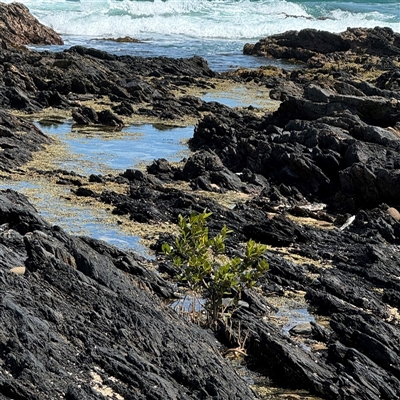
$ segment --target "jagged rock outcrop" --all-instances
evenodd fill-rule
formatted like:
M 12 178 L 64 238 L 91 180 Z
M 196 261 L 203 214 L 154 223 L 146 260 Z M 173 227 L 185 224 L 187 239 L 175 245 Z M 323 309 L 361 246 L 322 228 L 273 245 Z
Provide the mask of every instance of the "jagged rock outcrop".
M 200 195 L 189 195 L 178 190 L 165 188 L 156 180 L 157 174 L 149 179 L 142 171 L 124 173 L 131 182 L 130 196 L 120 195 L 108 191 L 101 194 L 101 199 L 113 205 L 116 213 L 127 214 L 136 221 L 149 222 L 174 221 L 178 213 L 186 215 L 194 211 L 202 212 L 205 208 L 213 213 L 209 226 L 211 236 L 225 224 L 234 231 L 226 241 L 228 254 L 240 255 L 243 242 L 250 238 L 274 246 L 292 248 L 296 255 L 310 259 L 307 263 L 295 263 L 272 250 L 266 255 L 271 268 L 258 284 L 263 296 L 261 300 L 256 293 L 246 292 L 241 298 L 248 304 L 233 315 L 233 332 L 248 332 L 247 350 L 251 357 L 251 364 L 263 369 L 264 373 L 283 386 L 306 389 L 326 399 L 370 398 L 377 400 L 381 397 L 389 400 L 399 396 L 400 380 L 398 358 L 400 352 L 398 316 L 398 279 L 400 260 L 396 249 L 400 240 L 400 225 L 398 213 L 384 205 L 371 211 L 360 210 L 350 221 L 347 227 L 325 229 L 300 224 L 290 218 L 290 214 L 328 220 L 328 215 L 314 213 L 297 206 L 287 209 L 287 213 L 279 213 L 273 207 L 274 201 L 297 196 L 299 205 L 302 200 L 298 193 L 282 185 L 265 191 L 250 201 L 228 209 Z M 297 338 L 289 336 L 276 326 L 273 306 L 268 305 L 268 296 L 279 294 L 284 297 L 285 291 L 305 292 L 309 303 L 317 313 L 330 319 L 330 325 L 325 327 L 316 322 L 310 324 L 306 340 L 300 345 Z M 238 340 L 232 333 L 232 327 L 221 327 L 219 339 L 233 347 L 244 340 L 243 336 Z M 178 272 L 171 266 L 161 264 L 159 269 L 173 276 Z M 158 248 L 163 241 L 174 240 L 168 234 L 159 239 Z
M 33 123 L 27 121 L 16 117 L 5 111 L 0 109 L 0 170 L 10 172 L 16 168 L 21 166 L 32 159 L 34 152 L 44 149 L 44 145 L 51 143 L 51 139 L 42 133 L 40 129 L 36 127 Z
M 193 149 L 211 149 L 218 155 L 224 166 L 237 173 L 249 170 L 277 184 L 283 184 L 296 187 L 306 198 L 327 202 L 333 206 L 342 205 L 351 211 L 360 206 L 373 207 L 383 202 L 395 206 L 400 204 L 398 180 L 400 141 L 398 130 L 390 129 L 400 117 L 400 102 L 383 98 L 349 97 L 336 95 L 332 95 L 333 103 L 308 100 L 304 98 L 290 97 L 283 103 L 277 112 L 263 120 L 253 119 L 252 129 L 240 118 L 228 118 L 218 115 L 209 115 L 203 118 L 196 127 L 194 135 L 190 142 Z M 368 113 L 363 111 L 361 104 L 367 104 L 370 109 Z
M 117 176 L 90 176 L 88 182 L 105 185 L 101 190 L 86 186 L 85 177 L 61 171 L 41 171 L 58 177 L 57 183 L 74 185 L 71 195 L 90 197 L 109 205 L 112 212 L 139 222 L 155 224 L 175 222 L 178 215 L 207 210 L 213 212 L 209 227 L 212 236 L 224 225 L 233 230 L 226 242 L 227 255 L 242 255 L 244 242 L 251 238 L 273 247 L 266 255 L 271 269 L 258 281 L 258 291 L 244 291 L 240 310 L 234 313 L 230 327 L 221 322 L 216 333 L 221 342 L 232 348 L 245 341 L 250 363 L 280 385 L 305 389 L 328 400 L 400 398 L 399 288 L 400 200 L 400 172 L 398 35 L 386 28 L 350 29 L 340 35 L 310 30 L 279 35 L 263 42 L 272 54 L 307 61 L 308 67 L 287 72 L 245 71 L 232 76 L 240 82 L 252 80 L 271 89 L 271 96 L 282 102 L 278 110 L 260 117 L 248 110 L 234 110 L 215 102 L 207 103 L 193 96 L 176 96 L 177 87 L 210 88 L 209 78 L 217 76 L 200 57 L 185 59 L 122 57 L 78 46 L 61 53 L 40 53 L 0 49 L 0 106 L 32 113 L 50 106 L 70 110 L 76 124 L 121 126 L 123 116 L 137 114 L 171 120 L 187 115 L 200 118 L 189 146 L 197 151 L 180 165 L 172 165 L 166 160 L 157 160 L 145 171 L 130 169 Z M 0 192 L 0 394 L 9 399 L 99 399 L 103 393 L 115 398 L 156 399 L 250 399 L 255 396 L 221 356 L 213 334 L 191 324 L 167 306 L 175 297 L 174 288 L 148 265 L 172 276 L 178 272 L 172 264 L 147 261 L 91 238 L 72 236 L 41 218 L 25 197 L 9 190 Z M 33 125 L 0 110 L 0 169 L 10 172 L 30 159 L 32 153 L 50 141 Z M 321 325 L 317 319 L 286 333 L 276 323 L 276 309 L 267 298 L 274 296 L 286 299 L 305 295 L 311 310 L 329 319 L 329 324 Z M 164 184 L 184 180 L 196 189 L 220 192 L 240 191 L 253 196 L 227 208 L 195 191 L 190 193 Z M 110 109 L 99 111 L 79 104 L 84 100 L 100 101 L 106 95 L 111 101 Z M 162 242 L 173 242 L 173 235 L 166 233 L 153 246 L 159 250 Z M 310 201 L 327 202 L 327 209 L 314 210 Z M 321 227 L 300 222 L 301 218 L 328 223 Z M 374 72 L 368 80 L 361 79 L 358 68 Z M 124 190 L 113 190 L 116 184 L 124 184 Z
M 48 107 L 53 107 L 72 110 L 76 123 L 81 124 L 96 123 L 103 124 L 120 125 L 116 116 L 109 118 L 110 112 L 130 116 L 135 110 L 136 114 L 169 120 L 180 118 L 187 115 L 200 117 L 200 110 L 216 108 L 193 96 L 183 96 L 179 99 L 173 92 L 178 88 L 187 86 L 210 87 L 206 80 L 217 75 L 208 66 L 204 59 L 197 57 L 176 60 L 164 57 L 148 58 L 113 55 L 99 50 L 75 46 L 63 52 L 53 53 L 23 52 L 0 50 L 0 106 L 28 112 L 36 112 Z M 95 100 L 106 96 L 114 103 L 101 111 L 108 113 L 104 116 L 85 115 L 86 110 L 81 107 L 80 101 Z M 135 107 L 141 103 L 143 107 Z
M 63 44 L 62 38 L 52 29 L 40 23 L 29 11 L 27 7 L 20 3 L 5 4 L 0 2 L 0 48 L 5 49 L 19 48 L 25 45 L 33 44 L 50 45 Z
M 389 28 L 379 27 L 374 28 L 349 28 L 344 32 L 338 34 L 325 31 L 318 31 L 314 29 L 304 29 L 300 31 L 288 31 L 284 33 L 270 36 L 260 40 L 255 44 L 246 44 L 243 50 L 244 54 L 268 56 L 270 57 L 299 60 L 305 62 L 309 61 L 313 56 L 341 53 L 349 55 L 349 53 L 362 54 L 366 53 L 376 56 L 398 56 L 400 53 L 400 35 Z
M 324 59 L 323 68 L 318 68 L 313 64 L 285 75 L 271 77 L 238 71 L 237 75 L 246 79 L 253 76 L 254 81 L 271 89 L 270 97 L 282 101 L 277 111 L 262 118 L 222 113 L 211 113 L 200 120 L 189 143 L 193 150 L 212 151 L 218 156 L 223 166 L 244 177 L 248 171 L 263 177 L 273 184 L 293 187 L 308 199 L 325 202 L 333 209 L 354 212 L 360 207 L 375 207 L 384 202 L 395 207 L 400 205 L 399 189 L 400 111 L 400 97 L 397 53 L 400 49 L 400 36 L 387 28 L 361 29 L 350 29 L 341 34 L 309 30 L 274 35 L 258 42 L 254 47 L 255 52 L 269 51 L 270 56 L 293 58 L 299 60 Z M 362 79 L 364 73 L 368 76 L 367 71 L 375 71 L 366 81 Z M 329 64 L 327 56 L 338 60 L 337 64 Z
M 145 261 L 130 253 L 126 253 L 104 243 L 90 238 L 70 236 L 57 226 L 51 226 L 41 218 L 23 195 L 9 190 L 0 192 L 0 367 L 0 394 L 6 398 L 51 399 L 58 397 L 69 399 L 100 399 L 105 393 L 116 398 L 154 399 L 198 399 L 202 398 L 235 399 L 250 399 L 255 397 L 247 385 L 221 356 L 213 338 L 208 332 L 188 323 L 162 301 L 172 297 L 173 290 L 170 285 L 145 266 Z M 25 273 L 21 275 L 11 271 L 15 267 L 24 267 Z

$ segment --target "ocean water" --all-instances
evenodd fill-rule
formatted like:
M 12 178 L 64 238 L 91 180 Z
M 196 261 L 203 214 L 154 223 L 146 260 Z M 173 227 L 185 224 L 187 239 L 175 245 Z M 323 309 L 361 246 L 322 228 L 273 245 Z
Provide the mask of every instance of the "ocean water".
M 97 0 L 24 0 L 22 1 L 41 22 L 51 27 L 61 34 L 66 46 L 54 47 L 54 51 L 77 44 L 95 47 L 118 54 L 128 54 L 144 56 L 156 56 L 187 57 L 199 55 L 207 59 L 214 70 L 226 70 L 239 66 L 254 67 L 267 62 L 261 58 L 242 56 L 243 45 L 248 42 L 253 43 L 262 37 L 290 30 L 299 30 L 305 28 L 312 28 L 334 32 L 344 31 L 348 27 L 364 27 L 387 26 L 400 33 L 400 0 L 290 0 Z M 125 37 L 134 37 L 143 43 L 116 43 L 103 39 Z M 2 0 L 7 4 L 15 0 Z

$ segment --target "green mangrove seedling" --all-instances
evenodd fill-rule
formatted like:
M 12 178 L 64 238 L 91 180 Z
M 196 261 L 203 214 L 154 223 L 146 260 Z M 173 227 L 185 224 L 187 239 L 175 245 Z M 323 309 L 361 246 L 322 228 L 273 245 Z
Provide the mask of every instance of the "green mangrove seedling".
M 225 241 L 230 231 L 225 225 L 215 237 L 210 238 L 207 222 L 212 213 L 204 211 L 203 213 L 193 213 L 186 218 L 179 214 L 178 221 L 180 232 L 173 246 L 167 243 L 163 243 L 162 248 L 163 253 L 167 256 L 180 271 L 178 278 L 181 282 L 186 282 L 190 289 L 204 296 L 206 300 L 205 307 L 207 314 L 207 326 L 214 326 L 218 319 L 225 316 L 224 311 L 223 299 L 228 296 L 233 300 L 229 303 L 237 308 L 242 289 L 252 287 L 263 274 L 268 270 L 269 266 L 263 256 L 268 248 L 264 245 L 251 240 L 247 241 L 244 257 L 228 257 L 225 253 Z

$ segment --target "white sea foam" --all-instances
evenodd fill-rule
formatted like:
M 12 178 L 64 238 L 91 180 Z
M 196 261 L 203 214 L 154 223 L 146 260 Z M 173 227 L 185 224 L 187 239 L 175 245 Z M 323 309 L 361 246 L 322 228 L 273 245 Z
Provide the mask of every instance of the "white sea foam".
M 213 0 L 21 0 L 40 21 L 56 30 L 65 40 L 65 46 L 54 46 L 55 51 L 62 50 L 73 45 L 81 45 L 93 47 L 120 55 L 125 54 L 143 56 L 191 57 L 195 54 L 206 58 L 211 68 L 217 71 L 224 71 L 241 66 L 251 68 L 267 63 L 263 58 L 243 56 L 242 51 L 244 43 L 253 43 L 262 37 L 291 30 L 299 30 L 307 28 L 337 32 L 345 31 L 349 27 L 364 27 L 389 26 L 395 31 L 400 32 L 400 17 L 398 0 L 380 0 L 374 5 L 372 0 L 358 1 L 340 0 Z M 123 44 L 97 39 L 129 36 L 142 40 L 141 44 Z M 2 0 L 9 3 L 14 0 Z
M 216 39 L 253 39 L 294 29 L 312 28 L 340 32 L 351 26 L 363 27 L 390 26 L 396 31 L 400 31 L 399 15 L 396 19 L 396 3 L 393 3 L 393 14 L 379 12 L 382 7 L 377 4 L 375 9 L 371 7 L 371 3 L 356 3 L 333 2 L 327 7 L 328 2 L 291 2 L 283 0 L 166 0 L 156 0 L 150 1 L 134 0 L 27 0 L 23 1 L 42 22 L 50 26 L 63 35 L 79 35 L 95 37 L 116 37 L 128 35 L 142 39 L 173 35 L 181 35 L 191 38 Z M 384 10 L 392 10 L 388 5 Z M 6 0 L 7 4 L 13 0 Z

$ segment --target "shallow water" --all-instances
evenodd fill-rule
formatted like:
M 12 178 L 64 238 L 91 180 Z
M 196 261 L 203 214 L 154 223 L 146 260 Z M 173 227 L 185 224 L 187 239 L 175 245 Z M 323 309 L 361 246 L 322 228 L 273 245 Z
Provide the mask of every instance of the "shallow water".
M 170 127 L 149 124 L 139 125 L 133 125 L 123 128 L 121 132 L 96 130 L 90 131 L 80 131 L 74 128 L 72 124 L 68 122 L 57 124 L 44 124 L 38 121 L 38 125 L 48 136 L 55 136 L 66 144 L 67 148 L 75 157 L 70 160 L 55 160 L 60 169 L 72 170 L 82 175 L 99 174 L 106 174 L 112 172 L 120 172 L 130 168 L 136 168 L 143 164 L 150 164 L 154 159 L 165 158 L 172 162 L 179 161 L 189 154 L 186 142 L 193 134 L 194 127 Z
M 53 123 L 36 121 L 37 125 L 48 135 L 60 139 L 66 146 L 67 153 L 60 155 L 59 159 L 52 160 L 55 168 L 73 171 L 81 175 L 117 173 L 130 168 L 137 168 L 143 164 L 148 164 L 158 158 L 165 158 L 171 161 L 180 161 L 188 152 L 185 141 L 193 135 L 193 126 L 185 127 L 176 127 L 156 126 L 148 124 L 142 125 L 134 125 L 124 128 L 121 132 L 109 131 L 100 131 L 80 132 L 74 128 L 71 122 Z M 109 215 L 106 211 L 98 209 L 94 210 L 90 206 L 78 205 L 68 201 L 70 195 L 70 189 L 61 185 L 54 185 L 50 187 L 49 181 L 44 178 L 38 178 L 33 181 L 30 177 L 29 181 L 14 181 L 5 180 L 0 183 L 0 189 L 12 188 L 28 196 L 43 217 L 53 224 L 58 225 L 68 232 L 75 234 L 91 236 L 105 241 L 125 250 L 131 249 L 147 257 L 151 257 L 147 248 L 141 245 L 139 237 L 125 233 L 115 223 L 111 223 Z
M 275 107 L 278 101 L 271 100 L 265 91 L 260 90 L 257 92 L 251 92 L 244 86 L 237 86 L 228 91 L 224 91 L 216 93 L 214 92 L 210 92 L 201 97 L 201 99 L 207 102 L 218 102 L 232 108 L 237 107 L 248 107 L 250 106 L 258 108 L 266 108 Z
M 286 334 L 289 334 L 290 329 L 300 324 L 312 322 L 315 322 L 315 318 L 310 314 L 306 308 L 300 308 L 296 309 L 296 308 L 283 307 L 279 309 L 276 315 L 278 317 L 287 319 L 287 323 L 282 327 L 282 331 Z
M 240 68 L 248 68 L 253 69 L 263 66 L 270 65 L 290 70 L 298 67 L 297 65 L 283 60 L 276 60 L 263 57 L 243 55 L 243 51 L 244 42 L 226 41 L 219 47 L 217 53 L 215 48 L 218 44 L 214 41 L 206 40 L 201 40 L 184 41 L 182 37 L 178 37 L 169 45 L 163 42 L 156 41 L 146 39 L 139 43 L 117 43 L 110 40 L 98 39 L 94 39 L 90 37 L 64 36 L 65 45 L 49 46 L 29 46 L 31 49 L 39 51 L 52 51 L 57 52 L 62 51 L 77 45 L 96 48 L 119 56 L 126 55 L 144 57 L 154 57 L 165 56 L 175 58 L 189 58 L 197 55 L 206 59 L 210 68 L 217 72 L 223 72 Z
M 191 296 L 185 296 L 173 302 L 170 306 L 173 309 L 178 313 L 188 315 L 193 312 L 196 313 L 202 312 L 206 309 L 204 308 L 206 301 L 204 298 L 200 298 Z
M 32 182 L 20 181 L 4 181 L 0 182 L 0 189 L 7 189 L 11 188 L 26 195 L 32 203 L 46 220 L 52 224 L 59 226 L 69 233 L 85 236 L 90 236 L 97 239 L 105 241 L 118 247 L 125 250 L 133 250 L 145 257 L 152 258 L 147 249 L 139 243 L 140 238 L 136 236 L 126 234 L 114 224 L 110 223 L 108 214 L 102 210 L 98 210 L 94 211 L 92 207 L 73 204 L 66 199 L 70 194 L 69 189 L 58 185 L 57 195 L 45 188 L 49 182 L 37 180 Z
M 186 141 L 193 136 L 194 126 L 176 127 L 148 124 L 127 126 L 120 131 L 80 128 L 73 125 L 72 121 L 59 121 L 50 119 L 34 121 L 44 133 L 61 141 L 66 148 L 51 161 L 51 168 L 75 172 L 76 174 L 86 176 L 93 174 L 99 175 L 118 174 L 130 168 L 140 168 L 156 159 L 164 158 L 171 162 L 178 162 L 190 154 Z M 132 249 L 146 255 L 146 250 L 139 242 L 139 237 L 127 234 L 120 229 L 118 225 L 110 223 L 106 211 L 96 210 L 69 202 L 70 189 L 59 185 L 51 185 L 46 178 L 33 180 L 29 177 L 29 181 L 2 181 L 0 188 L 12 188 L 26 194 L 42 215 L 50 222 L 60 226 L 68 232 L 101 239 L 124 249 Z M 226 92 L 205 94 L 203 100 L 208 101 L 217 101 L 231 107 L 246 106 L 265 107 L 269 101 L 264 93 L 256 94 L 248 92 L 244 86 Z

